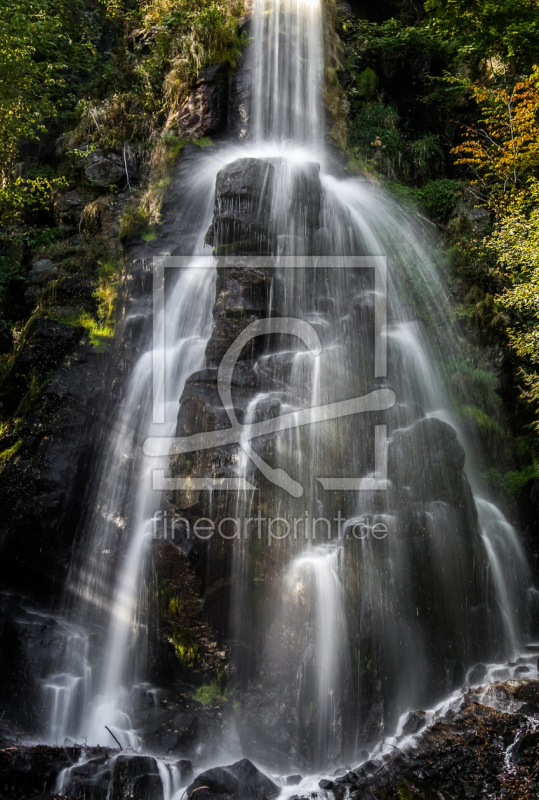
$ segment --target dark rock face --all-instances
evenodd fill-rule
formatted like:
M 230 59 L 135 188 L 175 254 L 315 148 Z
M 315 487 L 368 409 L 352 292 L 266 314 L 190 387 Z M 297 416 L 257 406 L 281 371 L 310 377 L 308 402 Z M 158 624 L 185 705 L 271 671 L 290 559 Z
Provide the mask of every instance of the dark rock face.
M 0 800 L 21 800 L 38 796 L 54 798 L 64 796 L 71 798 L 83 797 L 88 800 L 163 800 L 163 786 L 156 760 L 150 757 L 117 753 L 106 748 L 56 747 L 41 746 L 33 747 L 11 745 L 0 751 Z M 51 794 L 63 770 L 62 791 Z
M 49 280 L 58 278 L 62 274 L 57 264 L 49 259 L 41 259 L 36 262 L 28 274 L 28 283 L 35 285 L 41 285 L 49 281 Z
M 264 254 L 269 255 L 279 253 L 292 254 L 313 252 L 320 216 L 322 191 L 320 181 L 320 166 L 316 163 L 309 163 L 295 168 L 279 158 L 269 159 L 243 158 L 223 167 L 217 175 L 216 196 L 213 223 L 207 235 L 207 243 L 214 245 L 216 255 Z M 283 196 L 288 199 L 283 206 Z
M 0 706 L 2 710 L 2 719 L 0 723 L 11 728 L 15 727 L 21 731 L 35 731 L 39 696 L 22 639 L 22 631 L 3 609 L 0 612 Z
M 406 429 L 397 431 L 392 440 L 389 452 L 390 465 L 389 472 L 399 476 L 400 483 L 410 487 L 416 499 L 420 501 L 449 500 L 461 494 L 462 472 L 465 461 L 465 453 L 457 438 L 456 431 L 449 425 L 441 420 L 432 417 L 421 419 Z
M 476 686 L 481 684 L 487 673 L 487 668 L 483 664 L 479 664 L 474 666 L 470 673 L 468 677 L 468 682 L 471 687 Z
M 102 150 L 98 149 L 91 152 L 88 156 L 84 158 L 84 170 L 86 178 L 94 185 L 100 189 L 110 189 L 111 186 L 121 188 L 125 187 L 129 182 L 130 171 L 127 156 L 111 153 L 107 153 Z M 131 174 L 135 171 L 132 167 Z
M 110 799 L 115 800 L 123 800 L 130 797 L 137 798 L 137 800 L 163 800 L 163 788 L 156 761 L 152 757 L 142 756 L 119 755 L 115 762 Z
M 272 800 L 279 795 L 279 788 L 266 776 L 261 772 L 246 758 L 230 766 L 211 769 L 199 775 L 187 789 L 187 795 L 191 796 L 196 790 L 197 795 L 202 795 L 201 800 L 216 800 L 216 798 L 231 798 L 231 800 Z
M 196 84 L 189 96 L 178 109 L 175 113 L 173 118 L 179 129 L 181 135 L 195 139 L 220 133 L 225 129 L 227 122 L 228 88 L 228 66 L 224 64 L 219 64 L 204 69 L 199 73 Z
M 265 253 L 272 253 L 275 248 L 272 232 L 268 227 L 270 210 L 273 196 L 276 167 L 272 160 L 264 159 L 244 158 L 227 165 L 221 169 L 217 176 L 214 217 L 213 224 L 207 237 L 208 244 L 213 244 L 218 255 L 231 255 Z
M 426 723 L 426 716 L 424 712 L 412 712 L 409 716 L 405 723 L 403 727 L 403 733 L 406 735 L 411 735 L 416 733 L 424 727 Z
M 55 215 L 59 226 L 62 230 L 67 232 L 79 230 L 81 224 L 83 211 L 86 205 L 92 202 L 95 196 L 87 192 L 77 190 L 73 190 L 58 196 L 55 201 L 54 208 Z
M 33 366 L 42 374 L 56 368 L 67 354 L 73 350 L 74 346 L 81 338 L 84 331 L 79 327 L 68 326 L 48 319 L 37 319 L 34 330 L 19 359 L 20 364 Z
M 174 765 L 177 769 L 181 786 L 187 785 L 192 781 L 193 777 L 193 767 L 191 762 L 187 760 L 184 759 L 180 760 Z
M 63 748 L 40 746 L 27 748 L 20 746 L 11 745 L 10 749 L 0 750 L 0 800 L 23 800 L 23 798 L 32 797 L 39 792 L 48 793 L 54 789 L 56 779 L 61 770 L 66 769 L 77 763 L 81 754 L 81 748 Z
M 411 748 L 393 753 L 385 757 L 372 774 L 366 774 L 365 764 L 346 776 L 335 780 L 336 785 L 345 782 L 349 784 L 350 796 L 357 800 L 369 800 L 373 797 L 394 800 L 411 797 L 427 800 L 456 798 L 505 797 L 517 800 L 529 797 L 530 787 L 535 786 L 539 777 L 539 736 L 532 721 L 523 714 L 523 706 L 515 713 L 510 713 L 465 700 L 459 713 L 449 712 L 446 718 L 437 721 L 419 736 L 416 743 Z
M 226 266 L 218 269 L 218 278 L 216 290 L 216 300 L 213 311 L 215 326 L 206 349 L 206 359 L 209 367 L 219 366 L 223 356 L 244 328 L 265 315 L 271 277 L 268 269 L 264 267 L 263 258 L 258 265 L 255 260 L 238 257 L 229 257 L 226 262 Z M 246 348 L 240 357 L 247 358 L 251 356 L 250 348 Z
M 57 369 L 32 412 L 25 417 L 13 440 L 5 437 L 3 447 L 9 447 L 19 441 L 16 454 L 5 462 L 0 474 L 0 501 L 5 512 L 0 523 L 0 573 L 5 586 L 33 593 L 48 592 L 64 576 L 67 569 L 67 551 L 82 509 L 82 499 L 86 494 L 95 442 L 93 425 L 97 417 L 106 364 L 88 343 L 82 343 L 60 367 L 62 361 L 80 340 L 82 330 L 44 319 L 37 321 L 35 332 L 26 345 L 19 362 L 31 366 L 43 378 L 52 370 Z

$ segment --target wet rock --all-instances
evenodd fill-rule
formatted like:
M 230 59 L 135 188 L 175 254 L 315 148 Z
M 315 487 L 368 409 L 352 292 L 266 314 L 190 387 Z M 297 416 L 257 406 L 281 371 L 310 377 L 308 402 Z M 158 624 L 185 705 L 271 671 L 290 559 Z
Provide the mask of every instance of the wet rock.
M 192 781 L 193 777 L 193 767 L 191 761 L 183 759 L 175 763 L 174 767 L 175 766 L 178 772 L 179 782 L 180 780 L 180 787 L 188 784 Z
M 119 755 L 115 761 L 113 775 L 110 800 L 129 800 L 134 797 L 138 800 L 163 800 L 163 788 L 157 764 L 154 758 L 143 756 Z
M 529 716 L 535 718 L 539 717 L 539 705 L 534 703 L 524 703 L 519 709 L 519 713 L 525 716 Z
M 223 266 L 218 268 L 218 277 L 216 289 L 216 299 L 213 311 L 214 318 L 219 318 L 227 315 L 242 316 L 256 316 L 261 317 L 265 312 L 271 279 L 271 275 L 264 263 L 263 259 L 231 257 L 224 262 Z
M 115 194 L 108 194 L 98 198 L 84 207 L 82 218 L 82 223 L 86 232 L 91 234 L 100 233 L 105 236 L 113 249 L 120 249 L 119 235 L 120 229 L 120 222 L 125 206 L 129 199 L 129 192 Z
M 514 677 L 517 678 L 531 676 L 532 670 L 533 669 L 529 666 L 522 665 L 515 668 L 514 673 Z
M 214 800 L 218 797 L 223 798 L 232 798 L 236 800 L 271 800 L 279 795 L 279 788 L 265 775 L 256 768 L 252 762 L 247 759 L 243 759 L 228 767 L 219 767 L 202 772 L 186 790 L 189 797 L 197 790 L 197 800 Z
M 416 733 L 423 728 L 426 724 L 426 716 L 425 712 L 421 711 L 411 712 L 403 727 L 402 731 L 404 735 L 411 735 Z
M 396 431 L 389 445 L 389 470 L 391 475 L 398 475 L 398 482 L 402 485 L 410 486 L 416 499 L 425 501 L 458 499 L 461 492 L 462 472 L 465 461 L 465 453 L 456 436 L 456 431 L 448 424 L 432 416 L 413 423 L 410 427 Z
M 422 800 L 457 798 L 498 797 L 525 798 L 529 786 L 534 784 L 539 776 L 539 735 L 530 725 L 522 729 L 522 716 L 502 712 L 496 709 L 464 701 L 460 712 L 438 721 L 420 733 L 414 747 L 401 751 L 394 751 L 386 757 L 384 767 L 370 776 L 359 777 L 350 797 L 356 800 L 378 797 L 388 800 L 400 800 L 404 797 L 413 797 Z
M 146 736 L 149 746 L 162 752 L 169 754 L 174 754 L 181 751 L 190 752 L 198 742 L 200 725 L 198 716 L 194 713 L 184 712 L 180 712 L 171 718 L 164 721 L 155 732 L 155 737 L 153 740 Z
M 302 776 L 298 774 L 294 775 L 291 775 L 285 778 L 284 783 L 286 786 L 290 786 L 297 785 L 301 782 L 302 778 Z
M 485 665 L 481 664 L 477 664 L 473 668 L 469 674 L 468 679 L 468 683 L 472 686 L 478 686 L 483 681 L 487 674 L 487 669 Z
M 196 84 L 188 97 L 168 121 L 168 128 L 177 126 L 181 135 L 187 137 L 195 139 L 220 133 L 225 129 L 227 122 L 228 80 L 228 66 L 224 64 L 218 64 L 202 70 L 198 75 Z
M 44 746 L 26 747 L 12 744 L 0 751 L 0 800 L 19 800 L 41 794 L 47 795 L 53 792 L 57 777 L 62 770 L 69 768 L 77 763 L 81 754 L 81 748 L 64 748 Z
M 334 786 L 334 782 L 330 780 L 326 779 L 323 779 L 319 781 L 319 787 L 324 790 L 329 791 L 333 790 Z
M 88 760 L 83 756 L 80 763 L 70 769 L 68 774 L 64 779 L 64 791 L 83 797 L 87 800 L 110 800 L 109 796 L 113 774 L 114 757 L 108 752 Z
M 53 586 L 58 587 L 68 567 L 68 551 L 84 505 L 81 500 L 88 488 L 93 451 L 96 444 L 94 424 L 102 402 L 101 392 L 107 363 L 106 358 L 81 339 L 83 330 L 40 318 L 21 355 L 26 371 L 30 365 L 48 383 L 36 398 L 32 410 L 21 422 L 17 436 L 20 446 L 16 457 L 6 462 L 0 476 L 0 504 L 5 512 L 0 519 L 0 545 L 2 552 L 0 575 L 3 585 L 34 596 L 42 591 L 49 596 Z M 21 373 L 20 359 L 14 365 L 14 373 Z M 13 383 L 18 377 L 6 377 Z
M 506 691 L 516 699 L 531 703 L 539 703 L 539 681 L 535 680 L 531 680 L 523 682 L 508 681 L 506 685 Z
M 270 159 L 242 158 L 222 168 L 217 175 L 215 207 L 212 227 L 207 236 L 207 242 L 215 247 L 218 255 L 238 255 L 244 253 L 254 255 L 258 253 L 271 253 L 275 250 L 274 234 L 268 227 L 273 194 L 276 169 L 275 163 Z
M 240 58 L 236 69 L 230 77 L 229 86 L 229 95 L 227 119 L 227 133 L 240 141 L 247 139 L 249 134 L 252 76 L 252 53 L 250 48 L 245 48 Z M 244 29 L 248 26 L 248 20 L 245 18 Z
M 354 785 L 357 781 L 358 776 L 355 771 L 349 770 L 343 775 L 337 778 L 335 782 L 337 784 Z
M 365 774 L 369 775 L 373 774 L 382 766 L 382 762 L 377 760 L 369 760 L 363 764 L 361 768 Z
M 39 691 L 33 677 L 31 668 L 24 646 L 22 632 L 6 607 L 0 611 L 0 706 L 2 710 L 2 722 L 11 725 L 14 733 L 19 733 L 20 729 L 27 731 L 34 731 L 39 704 Z

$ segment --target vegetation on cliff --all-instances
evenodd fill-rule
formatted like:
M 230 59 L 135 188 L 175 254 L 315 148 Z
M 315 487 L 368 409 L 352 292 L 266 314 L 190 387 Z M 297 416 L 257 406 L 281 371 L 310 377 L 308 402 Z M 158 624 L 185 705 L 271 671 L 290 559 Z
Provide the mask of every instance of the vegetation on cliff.
M 453 297 L 454 315 L 466 329 L 470 343 L 468 360 L 447 377 L 462 424 L 472 419 L 478 427 L 488 456 L 482 466 L 484 481 L 515 496 L 538 475 L 537 414 L 539 410 L 537 315 L 537 256 L 538 236 L 536 204 L 539 161 L 539 75 L 535 65 L 539 42 L 539 8 L 536 0 L 507 0 L 501 3 L 428 0 L 424 3 L 390 0 L 376 6 L 354 1 L 340 17 L 340 32 L 345 44 L 346 69 L 341 77 L 350 103 L 347 127 L 347 149 L 351 169 L 365 170 L 383 182 L 402 201 L 437 224 L 443 247 L 436 257 L 443 259 Z

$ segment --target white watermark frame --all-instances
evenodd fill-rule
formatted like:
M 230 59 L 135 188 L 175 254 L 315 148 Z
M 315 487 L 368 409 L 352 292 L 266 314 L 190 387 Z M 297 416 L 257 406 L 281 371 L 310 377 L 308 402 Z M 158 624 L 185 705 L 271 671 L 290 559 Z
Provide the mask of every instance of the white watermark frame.
M 298 337 L 315 356 L 323 350 L 318 335 L 311 325 L 297 318 L 272 318 L 255 320 L 241 332 L 225 354 L 218 369 L 218 392 L 231 423 L 231 427 L 184 437 L 151 437 L 144 442 L 144 453 L 148 456 L 166 456 L 208 449 L 228 444 L 238 444 L 267 479 L 293 496 L 300 497 L 304 488 L 283 470 L 271 468 L 251 447 L 250 440 L 270 433 L 364 412 L 386 410 L 392 407 L 396 400 L 394 392 L 387 388 L 375 390 L 364 396 L 326 405 L 304 409 L 250 425 L 243 425 L 238 422 L 232 401 L 231 388 L 232 374 L 243 347 L 256 336 L 279 333 Z M 346 256 L 258 257 L 256 262 L 259 267 L 261 260 L 267 269 L 331 269 L 371 268 L 375 270 L 374 305 L 375 345 L 374 378 L 387 377 L 387 258 L 383 256 Z M 225 257 L 167 257 L 153 262 L 153 423 L 165 423 L 165 326 L 157 324 L 165 313 L 165 268 L 218 269 L 237 267 Z M 361 478 L 316 478 L 325 490 L 356 491 L 383 491 L 387 489 L 387 425 L 375 425 L 374 472 L 369 476 Z M 153 470 L 153 490 L 253 491 L 257 488 L 243 478 L 166 478 L 164 470 Z

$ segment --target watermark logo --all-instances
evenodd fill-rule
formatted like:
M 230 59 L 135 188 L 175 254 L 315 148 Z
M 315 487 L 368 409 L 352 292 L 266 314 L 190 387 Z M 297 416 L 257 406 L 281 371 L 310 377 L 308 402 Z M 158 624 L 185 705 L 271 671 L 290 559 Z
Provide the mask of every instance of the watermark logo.
M 232 399 L 232 375 L 243 348 L 254 338 L 271 334 L 286 334 L 299 338 L 314 357 L 320 355 L 322 347 L 318 334 L 310 324 L 300 319 L 271 317 L 254 321 L 240 333 L 225 354 L 219 366 L 217 383 L 219 396 L 230 421 L 230 427 L 183 437 L 152 437 L 144 442 L 144 453 L 149 456 L 167 456 L 194 452 L 231 444 L 239 445 L 251 461 L 268 481 L 295 497 L 303 496 L 303 486 L 282 469 L 272 467 L 256 453 L 251 444 L 252 439 L 289 429 L 367 412 L 389 410 L 397 400 L 393 391 L 386 388 L 377 389 L 365 395 L 343 401 L 299 410 L 260 422 L 244 425 L 238 421 Z M 375 378 L 385 377 L 387 373 L 387 268 L 386 257 L 364 257 L 337 259 L 329 257 L 267 259 L 268 267 L 291 268 L 373 268 L 375 272 L 375 295 L 374 313 L 375 335 Z M 209 257 L 193 259 L 170 258 L 154 264 L 154 391 L 153 398 L 154 423 L 164 423 L 164 327 L 157 322 L 164 311 L 164 272 L 166 267 L 215 268 L 216 259 Z M 325 490 L 364 491 L 384 491 L 387 487 L 387 433 L 385 425 L 375 425 L 374 469 L 370 476 L 361 478 L 316 477 Z M 222 490 L 249 491 L 257 488 L 244 478 L 166 478 L 164 470 L 154 470 L 153 489 L 158 490 Z M 217 259 L 217 267 L 227 268 L 226 259 Z
M 339 510 L 336 517 L 312 517 L 307 510 L 301 516 L 289 517 L 263 517 L 260 509 L 255 517 L 228 517 L 215 521 L 204 516 L 194 520 L 172 514 L 169 519 L 167 510 L 157 509 L 151 520 L 153 527 L 153 538 L 175 542 L 187 541 L 195 539 L 207 541 L 217 536 L 226 541 L 254 538 L 259 540 L 266 539 L 269 546 L 284 539 L 303 540 L 321 543 L 334 540 L 354 539 L 363 541 L 374 540 L 382 541 L 387 538 L 393 518 L 386 516 L 372 517 L 366 514 L 360 517 L 344 518 Z

